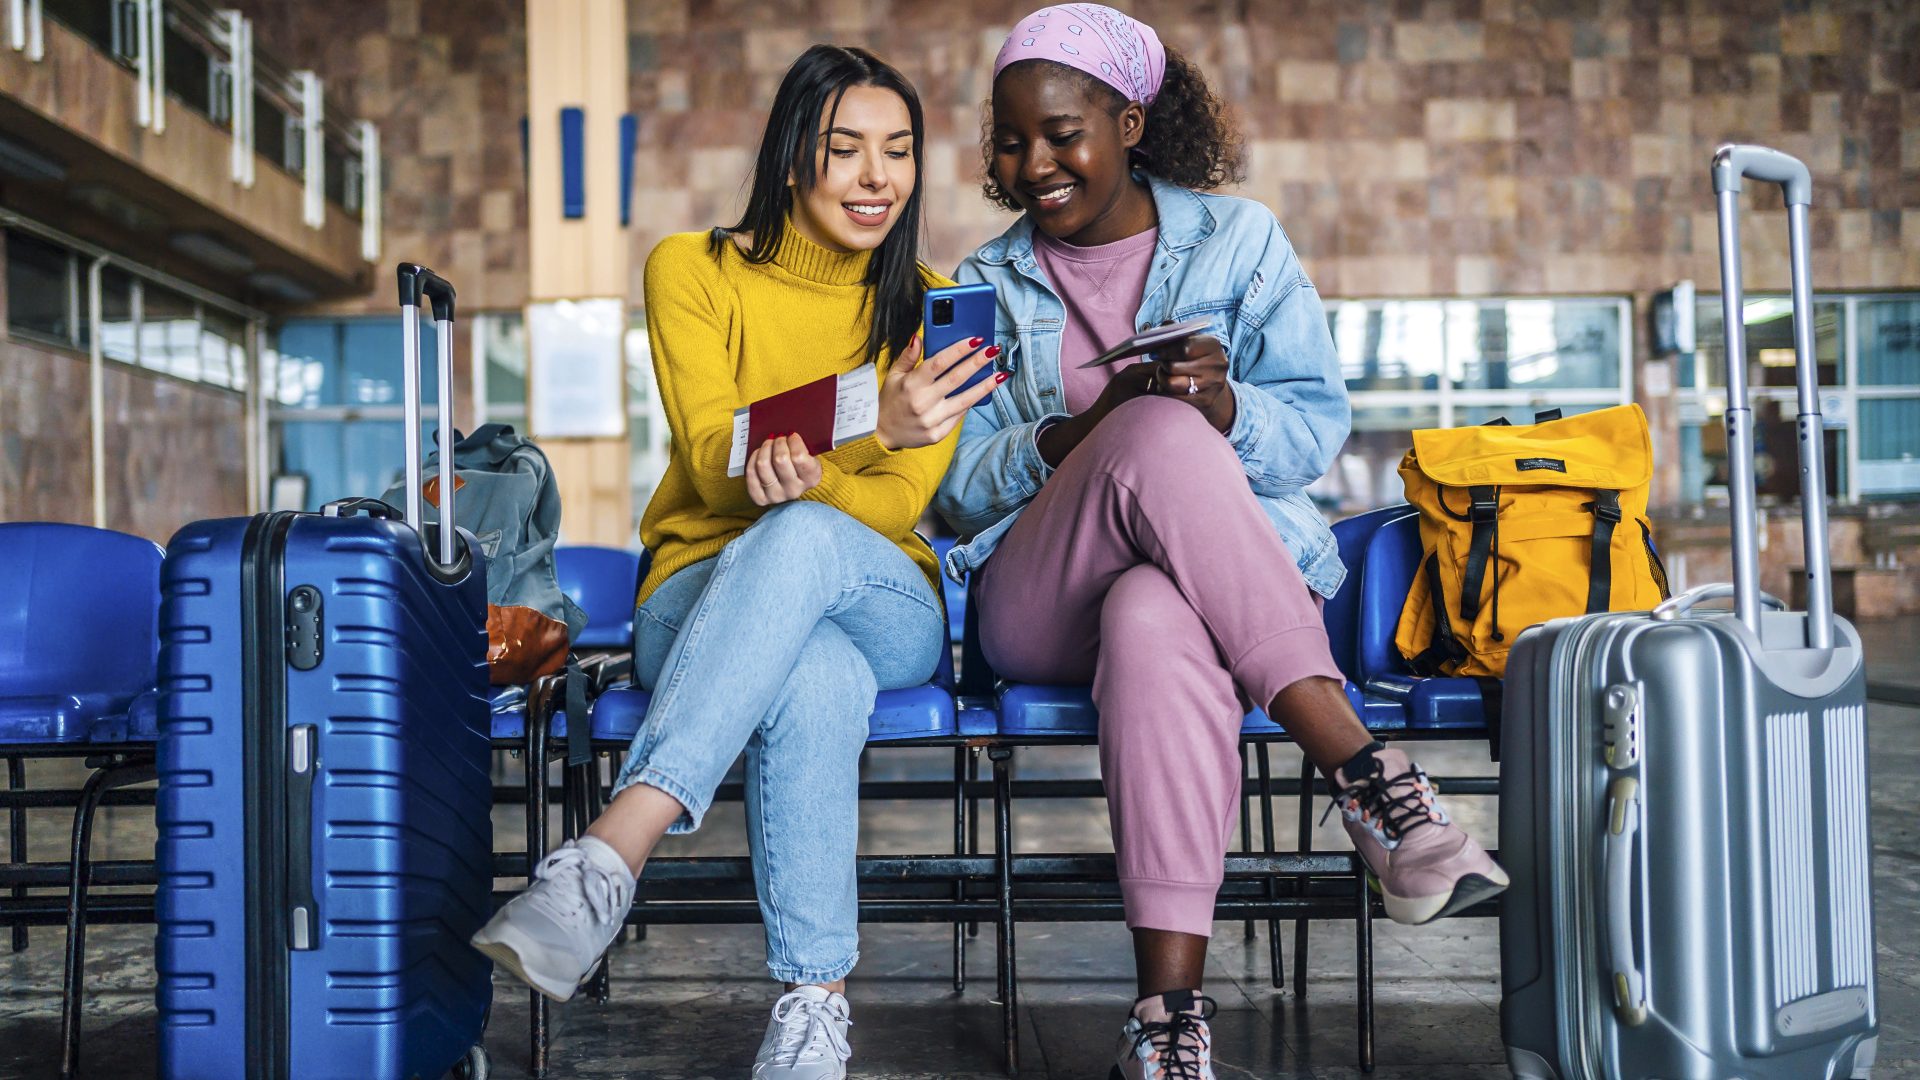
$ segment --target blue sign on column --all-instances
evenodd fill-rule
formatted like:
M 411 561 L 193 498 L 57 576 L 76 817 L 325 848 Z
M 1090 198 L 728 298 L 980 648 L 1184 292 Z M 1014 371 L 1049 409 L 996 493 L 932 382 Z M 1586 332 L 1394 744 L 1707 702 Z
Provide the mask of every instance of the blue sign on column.
M 585 217 L 584 111 L 578 107 L 564 107 L 560 114 L 560 125 L 562 165 L 563 215 L 567 220 Z
M 634 156 L 637 145 L 637 118 L 633 113 L 621 115 L 619 132 L 620 138 L 620 222 L 623 228 L 630 224 L 634 167 Z

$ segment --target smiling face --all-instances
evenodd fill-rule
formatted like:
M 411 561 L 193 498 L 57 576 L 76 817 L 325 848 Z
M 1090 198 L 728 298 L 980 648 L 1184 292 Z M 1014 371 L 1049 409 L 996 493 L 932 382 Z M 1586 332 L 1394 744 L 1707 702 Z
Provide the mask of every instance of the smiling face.
M 994 83 L 991 169 L 996 182 L 1049 236 L 1083 246 L 1119 240 L 1151 226 L 1152 203 L 1144 188 L 1132 180 L 1128 152 L 1139 143 L 1145 127 L 1145 110 L 1136 102 L 1112 112 L 1114 95 L 1072 69 L 1044 61 L 1028 61 L 1009 66 Z
M 830 250 L 841 253 L 877 249 L 900 217 L 917 181 L 910 113 L 904 100 L 891 90 L 870 86 L 848 87 L 836 110 L 830 105 L 821 115 L 813 185 L 806 189 L 794 182 L 793 223 L 804 237 Z

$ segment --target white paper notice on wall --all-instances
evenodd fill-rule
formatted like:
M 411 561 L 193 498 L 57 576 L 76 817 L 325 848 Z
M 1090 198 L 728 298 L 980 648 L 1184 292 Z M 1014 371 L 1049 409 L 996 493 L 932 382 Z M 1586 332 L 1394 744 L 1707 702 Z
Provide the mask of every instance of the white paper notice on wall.
M 619 298 L 538 302 L 527 307 L 529 363 L 530 434 L 539 437 L 620 437 L 626 433 L 623 345 L 625 334 L 625 304 Z

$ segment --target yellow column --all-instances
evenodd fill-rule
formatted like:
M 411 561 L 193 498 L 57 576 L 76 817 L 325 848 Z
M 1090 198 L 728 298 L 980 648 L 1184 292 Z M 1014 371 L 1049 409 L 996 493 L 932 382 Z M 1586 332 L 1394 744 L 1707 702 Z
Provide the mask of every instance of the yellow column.
M 527 4 L 529 171 L 530 308 L 560 301 L 618 302 L 624 328 L 629 266 L 629 237 L 620 224 L 619 117 L 629 109 L 625 0 L 540 0 Z M 551 460 L 563 503 L 563 532 L 566 542 L 624 546 L 634 542 L 625 405 L 624 365 L 603 388 L 605 369 L 595 368 L 595 391 L 620 402 L 621 436 L 563 437 L 539 430 L 537 419 L 532 433 Z M 563 213 L 561 111 L 577 107 L 584 112 L 585 216 L 569 219 Z M 529 393 L 537 399 L 541 386 L 583 376 L 582 372 L 537 369 L 542 363 L 564 364 L 567 358 L 543 359 L 532 310 L 529 311 Z M 541 416 L 538 400 L 534 400 L 530 418 Z

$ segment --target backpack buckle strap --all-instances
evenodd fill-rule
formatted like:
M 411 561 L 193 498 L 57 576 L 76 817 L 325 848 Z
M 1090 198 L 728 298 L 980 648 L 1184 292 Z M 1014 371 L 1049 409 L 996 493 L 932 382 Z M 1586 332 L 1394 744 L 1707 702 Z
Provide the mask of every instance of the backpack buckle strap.
M 1471 500 L 1469 514 L 1472 530 L 1463 579 L 1459 607 L 1461 617 L 1470 627 L 1476 619 L 1480 606 L 1480 599 L 1497 533 L 1500 488 L 1493 485 L 1475 485 L 1468 488 Z
M 1595 518 L 1591 545 L 1589 590 L 1586 613 L 1593 614 L 1609 611 L 1611 606 L 1612 568 L 1611 546 L 1615 528 L 1623 520 L 1618 492 L 1610 489 L 1596 489 L 1594 502 L 1589 506 Z

